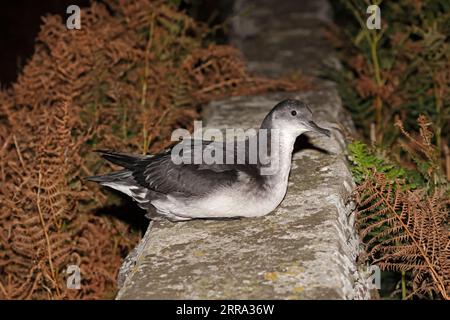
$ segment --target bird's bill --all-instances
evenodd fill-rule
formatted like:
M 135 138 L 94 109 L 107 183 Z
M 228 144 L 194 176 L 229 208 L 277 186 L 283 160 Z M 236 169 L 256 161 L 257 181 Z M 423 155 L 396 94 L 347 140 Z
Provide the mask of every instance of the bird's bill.
M 330 130 L 320 127 L 314 122 L 313 121 L 309 121 L 308 123 L 308 127 L 312 130 L 311 131 L 326 135 L 326 136 L 330 137 L 331 135 L 331 134 Z

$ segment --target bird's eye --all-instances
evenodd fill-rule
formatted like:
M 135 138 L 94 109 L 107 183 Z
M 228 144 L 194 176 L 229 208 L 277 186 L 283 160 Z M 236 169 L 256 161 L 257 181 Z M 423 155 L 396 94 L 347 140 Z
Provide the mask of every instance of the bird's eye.
M 298 113 L 294 110 L 292 110 L 291 113 L 292 116 L 296 116 L 297 114 Z

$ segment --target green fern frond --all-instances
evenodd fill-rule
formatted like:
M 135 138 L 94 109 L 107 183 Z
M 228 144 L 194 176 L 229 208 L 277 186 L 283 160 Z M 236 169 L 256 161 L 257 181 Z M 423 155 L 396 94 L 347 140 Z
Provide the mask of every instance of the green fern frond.
M 385 174 L 386 177 L 391 181 L 398 179 L 405 179 L 405 170 L 401 167 L 389 163 L 374 154 L 364 142 L 357 140 L 349 144 L 348 148 L 350 152 L 350 159 L 353 165 L 352 170 L 355 180 L 359 185 L 366 177 L 371 175 L 374 171 Z

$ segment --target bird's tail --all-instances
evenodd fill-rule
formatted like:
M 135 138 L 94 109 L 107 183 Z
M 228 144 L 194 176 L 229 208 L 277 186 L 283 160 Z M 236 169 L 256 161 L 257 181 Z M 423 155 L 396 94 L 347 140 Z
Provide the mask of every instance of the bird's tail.
M 138 163 L 138 161 L 146 157 L 151 157 L 150 155 L 146 156 L 132 155 L 107 151 L 102 150 L 98 150 L 102 157 L 107 160 L 124 168 L 121 170 L 103 175 L 91 176 L 86 178 L 87 180 L 99 183 L 103 186 L 109 187 L 130 196 L 133 200 L 137 201 L 137 204 L 143 209 L 148 210 L 149 206 L 148 191 L 137 183 L 133 177 L 133 171 Z

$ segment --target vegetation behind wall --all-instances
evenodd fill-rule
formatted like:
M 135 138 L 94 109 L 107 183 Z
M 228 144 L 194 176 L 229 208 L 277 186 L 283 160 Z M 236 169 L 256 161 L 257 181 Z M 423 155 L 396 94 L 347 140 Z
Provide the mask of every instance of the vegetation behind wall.
M 387 291 L 387 296 L 406 299 L 415 298 L 450 298 L 450 232 L 449 226 L 450 200 L 450 155 L 448 147 L 450 136 L 450 3 L 436 0 L 426 1 L 419 0 L 377 1 L 369 4 L 379 4 L 381 15 L 381 29 L 369 30 L 366 26 L 368 1 L 359 0 L 335 2 L 336 24 L 329 36 L 339 51 L 343 68 L 331 76 L 337 83 L 345 106 L 351 113 L 359 130 L 359 140 L 349 145 L 354 172 L 358 185 L 355 194 L 358 207 L 357 224 L 368 255 L 361 257 L 362 261 L 379 265 L 384 271 L 394 271 L 398 276 L 398 282 Z

